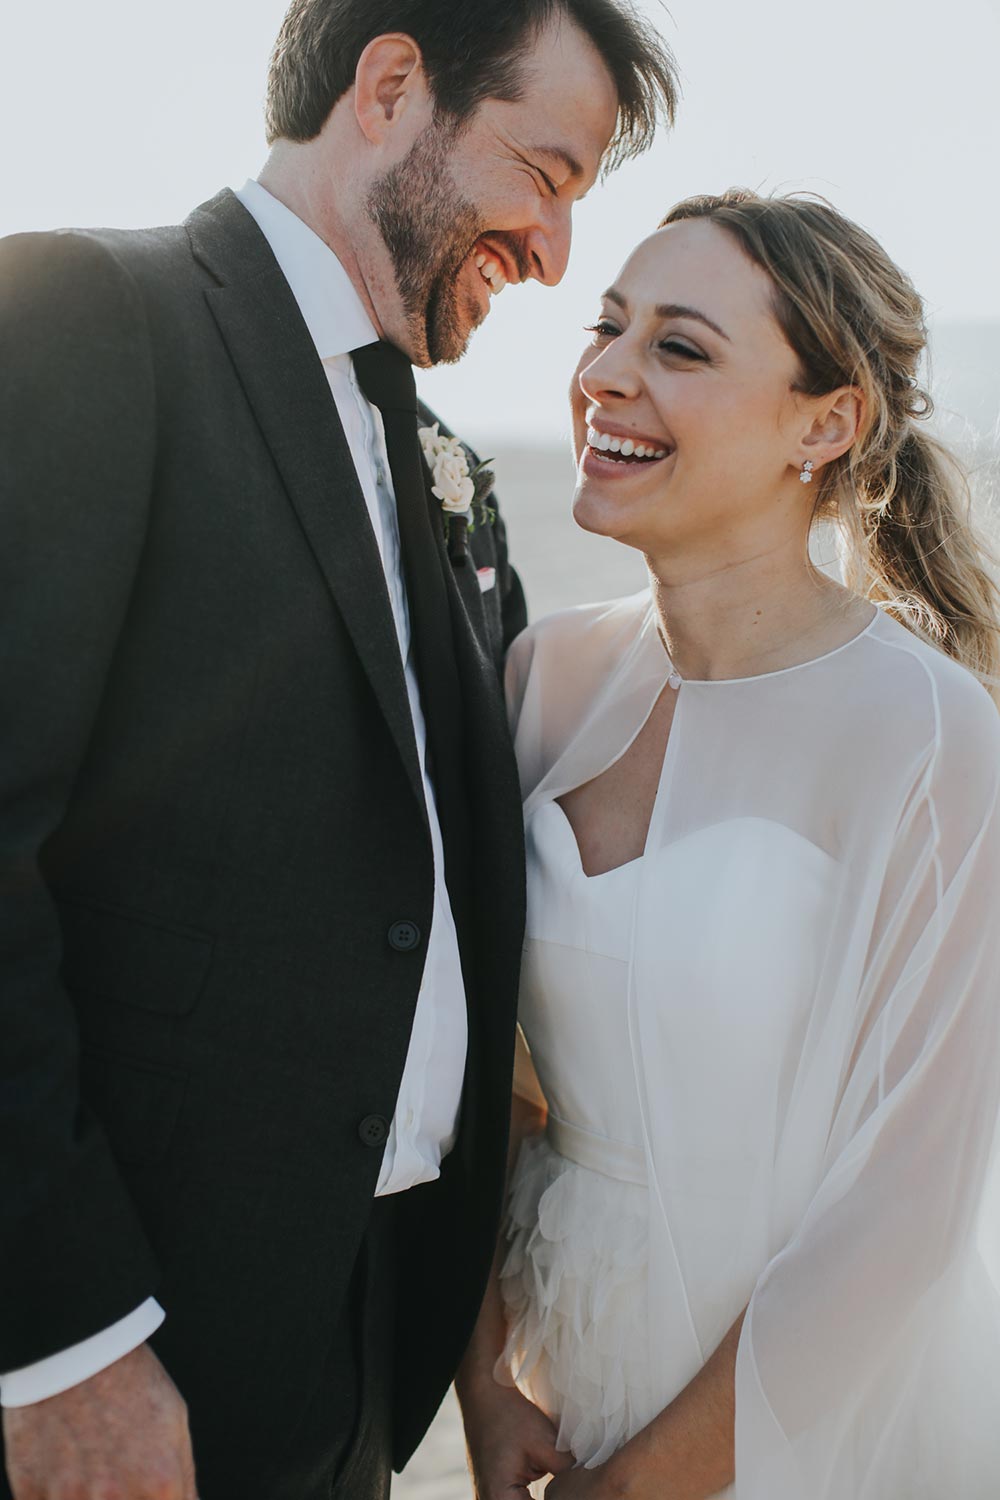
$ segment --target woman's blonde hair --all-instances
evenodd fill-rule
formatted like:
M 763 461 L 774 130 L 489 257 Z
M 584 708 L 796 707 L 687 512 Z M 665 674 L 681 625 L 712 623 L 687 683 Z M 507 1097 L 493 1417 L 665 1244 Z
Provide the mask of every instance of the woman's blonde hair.
M 917 367 L 927 339 L 923 303 L 907 276 L 868 233 L 821 200 L 797 195 L 762 197 L 746 189 L 732 189 L 719 196 L 692 197 L 674 206 L 661 225 L 704 217 L 731 232 L 749 258 L 767 272 L 775 288 L 775 314 L 800 364 L 799 390 L 819 396 L 846 385 L 860 389 L 865 401 L 862 427 L 850 451 L 824 468 L 817 491 L 814 518 L 835 520 L 846 542 L 845 581 L 994 686 L 1000 683 L 1000 593 L 991 572 L 992 558 L 972 527 L 969 482 L 956 457 L 921 426 L 933 411 L 931 397 L 917 384 Z

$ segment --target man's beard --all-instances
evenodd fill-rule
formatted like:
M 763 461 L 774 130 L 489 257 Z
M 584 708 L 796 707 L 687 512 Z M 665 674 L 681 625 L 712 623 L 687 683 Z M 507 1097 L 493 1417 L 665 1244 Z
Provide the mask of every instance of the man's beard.
M 425 353 L 432 364 L 457 361 L 464 354 L 473 330 L 482 319 L 481 309 L 460 286 L 459 275 L 476 241 L 487 228 L 476 205 L 460 196 L 449 166 L 450 151 L 459 132 L 456 126 L 431 124 L 415 142 L 405 159 L 376 180 L 367 199 L 367 212 L 380 233 L 392 262 L 413 346 L 419 355 Z

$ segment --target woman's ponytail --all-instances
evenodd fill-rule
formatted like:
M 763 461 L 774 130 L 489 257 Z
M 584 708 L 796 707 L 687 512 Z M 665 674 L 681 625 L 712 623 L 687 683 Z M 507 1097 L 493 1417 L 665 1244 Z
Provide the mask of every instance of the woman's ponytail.
M 882 475 L 871 474 L 871 461 L 857 463 L 850 504 L 840 506 L 838 518 L 848 537 L 844 582 L 883 606 L 904 624 L 963 664 L 991 686 L 1000 687 L 1000 591 L 989 566 L 991 556 L 971 521 L 971 497 L 966 474 L 952 452 L 910 420 L 900 445 L 882 465 Z

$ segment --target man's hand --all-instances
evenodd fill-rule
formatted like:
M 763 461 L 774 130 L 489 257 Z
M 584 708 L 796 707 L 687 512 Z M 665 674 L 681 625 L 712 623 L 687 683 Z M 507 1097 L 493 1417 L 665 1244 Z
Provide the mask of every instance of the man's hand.
M 149 1345 L 143 1345 L 99 1373 L 61 1394 L 25 1407 L 5 1409 L 2 1417 L 8 1474 L 15 1500 L 55 1500 L 70 1495 L 79 1500 L 197 1500 L 186 1405 Z
M 460 1394 L 476 1500 L 509 1500 L 528 1495 L 528 1484 L 551 1473 L 557 1473 L 573 1464 L 572 1455 L 556 1450 L 557 1429 L 550 1419 L 515 1388 L 498 1385 L 489 1374 L 473 1387 L 463 1382 Z

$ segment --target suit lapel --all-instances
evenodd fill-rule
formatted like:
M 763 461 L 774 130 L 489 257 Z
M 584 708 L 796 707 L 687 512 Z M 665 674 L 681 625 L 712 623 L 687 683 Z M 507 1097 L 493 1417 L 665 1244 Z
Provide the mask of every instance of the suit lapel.
M 461 565 L 452 565 L 445 547 L 440 505 L 427 486 L 428 503 L 433 509 L 440 564 L 444 571 L 458 673 L 466 763 L 466 780 L 470 793 L 465 815 L 476 822 L 469 827 L 471 879 L 479 897 L 490 892 L 486 908 L 490 937 L 480 932 L 480 953 L 520 953 L 523 916 L 524 852 L 519 778 L 508 726 L 504 695 L 490 647 L 477 575 L 471 553 Z M 504 891 L 506 900 L 498 905 L 491 896 L 494 890 Z
M 426 813 L 412 721 L 398 645 L 381 562 L 352 457 L 319 359 L 293 296 L 260 229 L 231 192 L 225 191 L 193 214 L 186 225 L 195 255 L 219 283 L 205 294 L 300 523 L 342 617 L 404 763 L 423 817 Z M 483 610 L 471 556 L 460 587 L 445 549 L 440 504 L 431 493 L 429 474 L 425 485 L 439 565 L 443 572 L 458 672 L 466 772 L 457 786 L 448 780 L 435 788 L 438 799 L 454 802 L 453 812 L 469 822 L 472 886 L 479 887 L 474 905 L 482 911 L 476 945 L 481 956 L 519 950 L 523 899 L 523 853 L 519 790 L 501 691 L 485 631 L 481 636 L 472 623 Z M 496 887 L 510 897 L 497 910 L 484 894 Z
M 459 565 L 451 562 L 447 552 L 441 503 L 433 494 L 431 475 L 425 465 L 424 488 L 440 565 L 444 576 L 458 671 L 469 796 L 463 815 L 475 818 L 475 826 L 470 828 L 472 881 L 482 889 L 500 888 L 511 898 L 499 912 L 491 901 L 490 928 L 501 952 L 505 952 L 505 928 L 509 918 L 513 948 L 519 953 L 523 923 L 524 852 L 519 779 L 509 732 L 504 697 L 491 649 L 477 573 L 471 551 Z M 490 866 L 481 862 L 483 850 L 489 850 Z M 449 796 L 451 788 L 440 788 L 439 796 Z
M 333 596 L 405 766 L 420 807 L 424 811 L 422 783 L 401 658 L 380 557 L 353 459 L 320 361 L 293 296 L 259 228 L 232 193 L 226 191 L 194 213 L 186 224 L 195 254 L 221 284 L 206 291 L 206 297 L 300 523 Z
M 441 503 L 433 494 L 430 472 L 423 466 L 423 487 L 438 566 L 443 575 L 457 675 L 457 732 L 463 752 L 463 776 L 436 781 L 435 790 L 444 830 L 461 826 L 461 837 L 452 839 L 448 862 L 449 890 L 456 916 L 465 918 L 460 925 L 470 1016 L 470 1065 L 467 1080 L 479 1076 L 509 1043 L 512 1018 L 501 1004 L 476 1004 L 485 987 L 514 1005 L 524 919 L 524 858 L 522 813 L 518 774 L 508 727 L 504 698 L 490 644 L 476 570 L 471 554 L 457 567 L 447 556 Z M 471 1126 L 476 1112 L 475 1090 L 466 1090 L 462 1118 Z M 506 983 L 496 983 L 505 968 L 510 968 Z M 476 1133 L 463 1128 L 466 1144 Z

